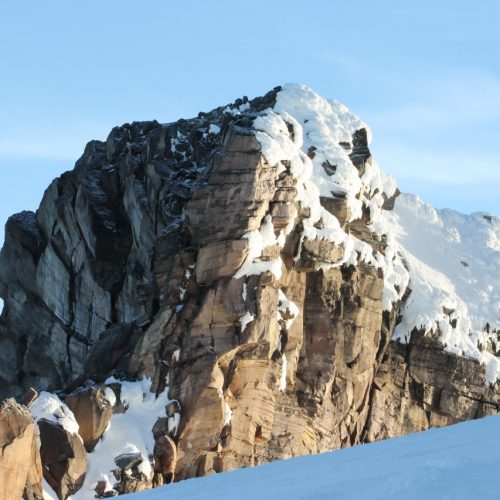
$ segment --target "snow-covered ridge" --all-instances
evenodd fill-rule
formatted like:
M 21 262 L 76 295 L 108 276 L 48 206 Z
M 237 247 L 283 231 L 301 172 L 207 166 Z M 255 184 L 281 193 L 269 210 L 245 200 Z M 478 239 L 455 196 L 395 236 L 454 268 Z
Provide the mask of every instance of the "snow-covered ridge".
M 343 247 L 344 253 L 341 261 L 323 267 L 335 267 L 364 261 L 381 269 L 384 275 L 383 308 L 389 311 L 401 300 L 409 286 L 410 296 L 401 304 L 400 321 L 394 333 L 394 340 L 408 342 L 413 329 L 439 334 L 447 351 L 475 359 L 486 365 L 488 382 L 493 383 L 500 377 L 500 360 L 496 355 L 499 344 L 497 334 L 500 328 L 500 222 L 497 217 L 486 214 L 463 215 L 450 210 L 436 210 L 413 195 L 399 195 L 393 210 L 385 210 L 382 204 L 396 194 L 396 181 L 382 171 L 371 157 L 367 160 L 363 171 L 359 171 L 348 156 L 353 151 L 353 134 L 365 128 L 369 144 L 371 137 L 370 129 L 342 104 L 321 97 L 305 85 L 287 84 L 278 94 L 275 106 L 256 118 L 254 126 L 266 160 L 272 165 L 278 165 L 277 176 L 287 168 L 297 180 L 298 201 L 311 212 L 303 222 L 302 238 L 327 240 Z M 364 209 L 369 211 L 371 232 L 388 240 L 384 255 L 342 228 L 337 218 L 323 208 L 320 202 L 320 196 L 345 198 L 348 211 L 348 222 L 361 218 Z M 260 263 L 259 256 L 267 244 L 284 244 L 285 237 L 294 227 L 287 227 L 277 238 L 269 231 L 270 221 L 266 219 L 260 229 L 246 235 L 250 242 L 249 257 L 236 276 L 260 273 L 264 267 L 279 278 L 281 261 Z

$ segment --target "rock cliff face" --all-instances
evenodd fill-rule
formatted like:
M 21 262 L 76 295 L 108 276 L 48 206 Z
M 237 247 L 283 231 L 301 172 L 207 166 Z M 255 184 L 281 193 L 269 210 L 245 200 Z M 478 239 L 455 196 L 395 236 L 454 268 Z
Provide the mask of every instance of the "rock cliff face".
M 142 403 L 132 397 L 127 381 L 148 379 L 160 409 L 153 426 L 130 417 L 127 429 L 145 426 L 153 441 L 115 459 L 112 467 L 90 473 L 84 484 L 80 472 L 67 488 L 51 482 L 60 499 L 82 486 L 75 499 L 134 491 L 172 481 L 382 439 L 496 413 L 500 407 L 498 347 L 499 311 L 472 309 L 439 272 L 427 279 L 428 262 L 420 263 L 398 238 L 404 207 L 411 204 L 372 160 L 369 149 L 370 130 L 339 103 L 322 99 L 306 87 L 293 85 L 275 89 L 262 98 L 238 100 L 232 105 L 171 124 L 141 121 L 113 129 L 106 142 L 91 141 L 76 166 L 49 185 L 37 213 L 26 212 L 10 217 L 0 260 L 0 294 L 6 303 L 0 321 L 0 398 L 19 397 L 30 387 L 58 393 L 77 420 L 90 463 L 101 452 L 98 443 L 110 420 L 131 416 Z M 493 262 L 487 297 L 498 302 L 498 244 L 493 242 L 483 262 Z M 500 224 L 495 217 L 483 215 L 476 220 L 483 234 L 500 239 Z M 441 220 L 435 211 L 428 220 Z

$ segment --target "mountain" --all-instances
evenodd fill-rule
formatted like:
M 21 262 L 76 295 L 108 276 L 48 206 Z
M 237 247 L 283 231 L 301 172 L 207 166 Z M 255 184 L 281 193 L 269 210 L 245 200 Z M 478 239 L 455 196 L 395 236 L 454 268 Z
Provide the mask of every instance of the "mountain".
M 41 432 L 40 459 L 46 480 L 61 498 L 93 498 L 136 491 L 178 480 L 376 441 L 497 413 L 500 407 L 500 336 L 500 220 L 492 214 L 478 213 L 467 216 L 448 210 L 436 210 L 415 196 L 402 194 L 370 155 L 371 130 L 341 103 L 324 99 L 304 85 L 284 85 L 253 101 L 245 98 L 192 119 L 173 123 L 137 122 L 113 129 L 106 142 L 90 141 L 74 168 L 49 185 L 38 211 L 13 215 L 7 222 L 5 243 L 0 256 L 0 296 L 6 301 L 0 321 L 0 399 L 15 397 L 27 406 L 38 424 L 32 431 L 31 455 L 36 456 L 36 432 Z M 0 412 L 8 422 L 27 421 L 24 408 L 10 398 Z M 26 495 L 40 495 L 40 483 L 30 479 Z

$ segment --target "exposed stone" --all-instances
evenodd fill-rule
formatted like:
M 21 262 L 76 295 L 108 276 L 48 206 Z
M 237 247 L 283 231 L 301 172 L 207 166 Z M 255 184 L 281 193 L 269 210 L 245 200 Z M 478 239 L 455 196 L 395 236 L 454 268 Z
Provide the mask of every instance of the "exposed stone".
M 112 407 L 105 395 L 105 387 L 100 387 L 94 386 L 86 389 L 77 391 L 67 396 L 64 401 L 65 403 L 73 413 L 79 426 L 79 433 L 88 452 L 92 451 L 98 441 L 106 429 L 113 413 Z
M 196 266 L 196 278 L 198 283 L 207 286 L 211 284 L 217 279 L 234 275 L 245 259 L 248 252 L 248 240 L 244 239 L 242 240 L 229 240 L 213 243 L 203 247 L 199 250 Z
M 345 226 L 345 224 L 350 218 L 350 214 L 346 199 L 339 197 L 320 197 L 320 201 L 322 206 L 332 214 L 336 216 L 341 226 Z
M 161 484 L 168 484 L 174 481 L 175 477 L 175 471 L 177 460 L 177 452 L 175 442 L 167 435 L 157 436 L 155 440 L 154 456 L 155 466 L 155 472 L 161 476 Z
M 108 481 L 102 480 L 98 481 L 97 485 L 95 488 L 95 490 L 97 498 L 110 498 L 118 495 L 118 493 L 115 489 L 110 489 Z
M 5 500 L 18 500 L 23 497 L 32 500 L 39 500 L 43 499 L 42 486 L 42 469 L 39 449 L 40 445 L 37 426 L 26 408 L 16 403 L 14 399 L 8 399 L 1 404 L 0 411 L 0 499 Z
M 114 128 L 105 142 L 91 141 L 73 171 L 64 174 L 49 186 L 37 213 L 20 213 L 9 220 L 0 260 L 0 294 L 6 302 L 0 321 L 0 397 L 23 395 L 28 388 L 66 390 L 65 402 L 75 414 L 86 449 L 92 450 L 113 414 L 126 412 L 119 383 L 107 384 L 118 400 L 112 409 L 106 402 L 103 383 L 109 375 L 136 380 L 149 376 L 156 394 L 168 389 L 171 400 L 152 430 L 155 441 L 154 457 L 144 457 L 140 453 L 116 457 L 116 488 L 101 483 L 96 490 L 101 497 L 133 492 L 179 480 L 382 439 L 496 413 L 500 408 L 500 385 L 488 387 L 483 365 L 444 351 L 434 332 L 414 332 L 407 346 L 390 341 L 398 318 L 399 302 L 389 311 L 383 310 L 384 276 L 378 266 L 361 261 L 356 266 L 344 263 L 345 246 L 302 231 L 312 209 L 297 198 L 300 190 L 289 160 L 272 166 L 264 154 L 252 124 L 258 115 L 275 101 L 278 88 L 263 97 L 173 123 L 141 122 Z M 62 499 L 80 486 L 85 473 L 85 449 L 78 437 L 51 423 L 41 420 L 42 456 L 47 480 Z M 388 241 L 374 232 L 367 202 L 353 221 L 346 195 L 338 192 L 320 198 L 321 205 L 337 219 L 344 230 L 384 256 Z M 286 229 L 279 242 L 266 245 L 252 274 L 234 278 L 249 253 L 248 231 L 260 230 L 264 220 L 272 221 L 275 236 Z M 363 128 L 341 144 L 361 177 L 371 164 L 367 131 Z M 335 175 L 337 167 L 326 159 L 322 166 L 327 175 Z M 392 209 L 397 193 L 383 200 L 385 209 Z M 142 471 L 149 470 L 144 460 L 152 460 L 153 472 L 149 478 Z M 492 341 L 484 348 L 496 354 L 498 345 Z M 312 146 L 307 154 L 313 158 L 321 152 Z M 314 227 L 320 232 L 325 222 L 317 219 Z M 293 124 L 287 124 L 291 140 L 295 137 Z
M 40 430 L 41 446 L 40 450 L 44 473 L 44 477 L 48 483 L 56 493 L 60 499 L 65 499 L 80 489 L 85 478 L 87 463 L 87 454 L 83 443 L 79 435 L 69 432 L 59 425 L 45 420 L 38 420 L 38 426 Z
M 334 264 L 340 261 L 343 255 L 343 249 L 342 245 L 338 245 L 326 240 L 312 240 L 305 238 L 302 244 L 302 248 L 299 259 L 297 264 L 297 268 L 303 271 L 314 271 L 320 269 L 322 264 Z
M 476 361 L 455 356 L 436 348 L 432 340 L 415 332 L 408 345 L 391 342 L 376 376 L 371 398 L 371 409 L 365 436 L 368 441 L 373 441 L 424 430 L 500 412 L 500 398 L 497 392 L 486 388 L 483 369 Z
M 130 470 L 134 467 L 138 466 L 142 461 L 142 457 L 141 453 L 129 453 L 123 454 L 115 458 L 115 463 L 122 471 L 126 471 Z
M 38 394 L 36 390 L 32 388 L 30 388 L 22 397 L 20 401 L 20 404 L 27 407 L 38 397 Z
M 146 476 L 141 469 L 141 465 L 145 459 L 141 453 L 126 453 L 115 458 L 115 463 L 118 467 L 117 472 L 118 483 L 112 489 L 118 494 L 125 494 L 137 492 L 152 488 L 153 484 L 152 478 Z

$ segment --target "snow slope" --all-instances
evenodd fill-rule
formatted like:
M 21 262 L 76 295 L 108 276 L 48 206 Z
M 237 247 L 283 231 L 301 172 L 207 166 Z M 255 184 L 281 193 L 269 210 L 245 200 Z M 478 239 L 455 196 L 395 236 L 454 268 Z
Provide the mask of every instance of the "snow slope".
M 402 322 L 396 327 L 394 335 L 397 340 L 407 341 L 413 327 L 419 323 L 429 331 L 438 324 L 445 350 L 477 359 L 487 366 L 487 379 L 492 382 L 499 377 L 499 359 L 484 350 L 491 340 L 498 345 L 497 336 L 492 329 L 499 329 L 500 309 L 500 218 L 482 213 L 466 215 L 450 210 L 436 210 L 414 195 L 400 195 L 396 201 L 394 211 L 386 214 L 389 227 L 410 270 L 410 286 L 412 293 L 401 309 Z
M 465 499 L 500 498 L 500 483 L 498 479 L 498 465 L 500 461 L 500 415 L 440 429 L 434 429 L 421 433 L 315 456 L 302 457 L 237 471 L 182 482 L 134 495 L 135 500 L 159 500 L 165 498 L 181 500 L 236 498 L 240 500 L 269 499 L 399 499 Z

